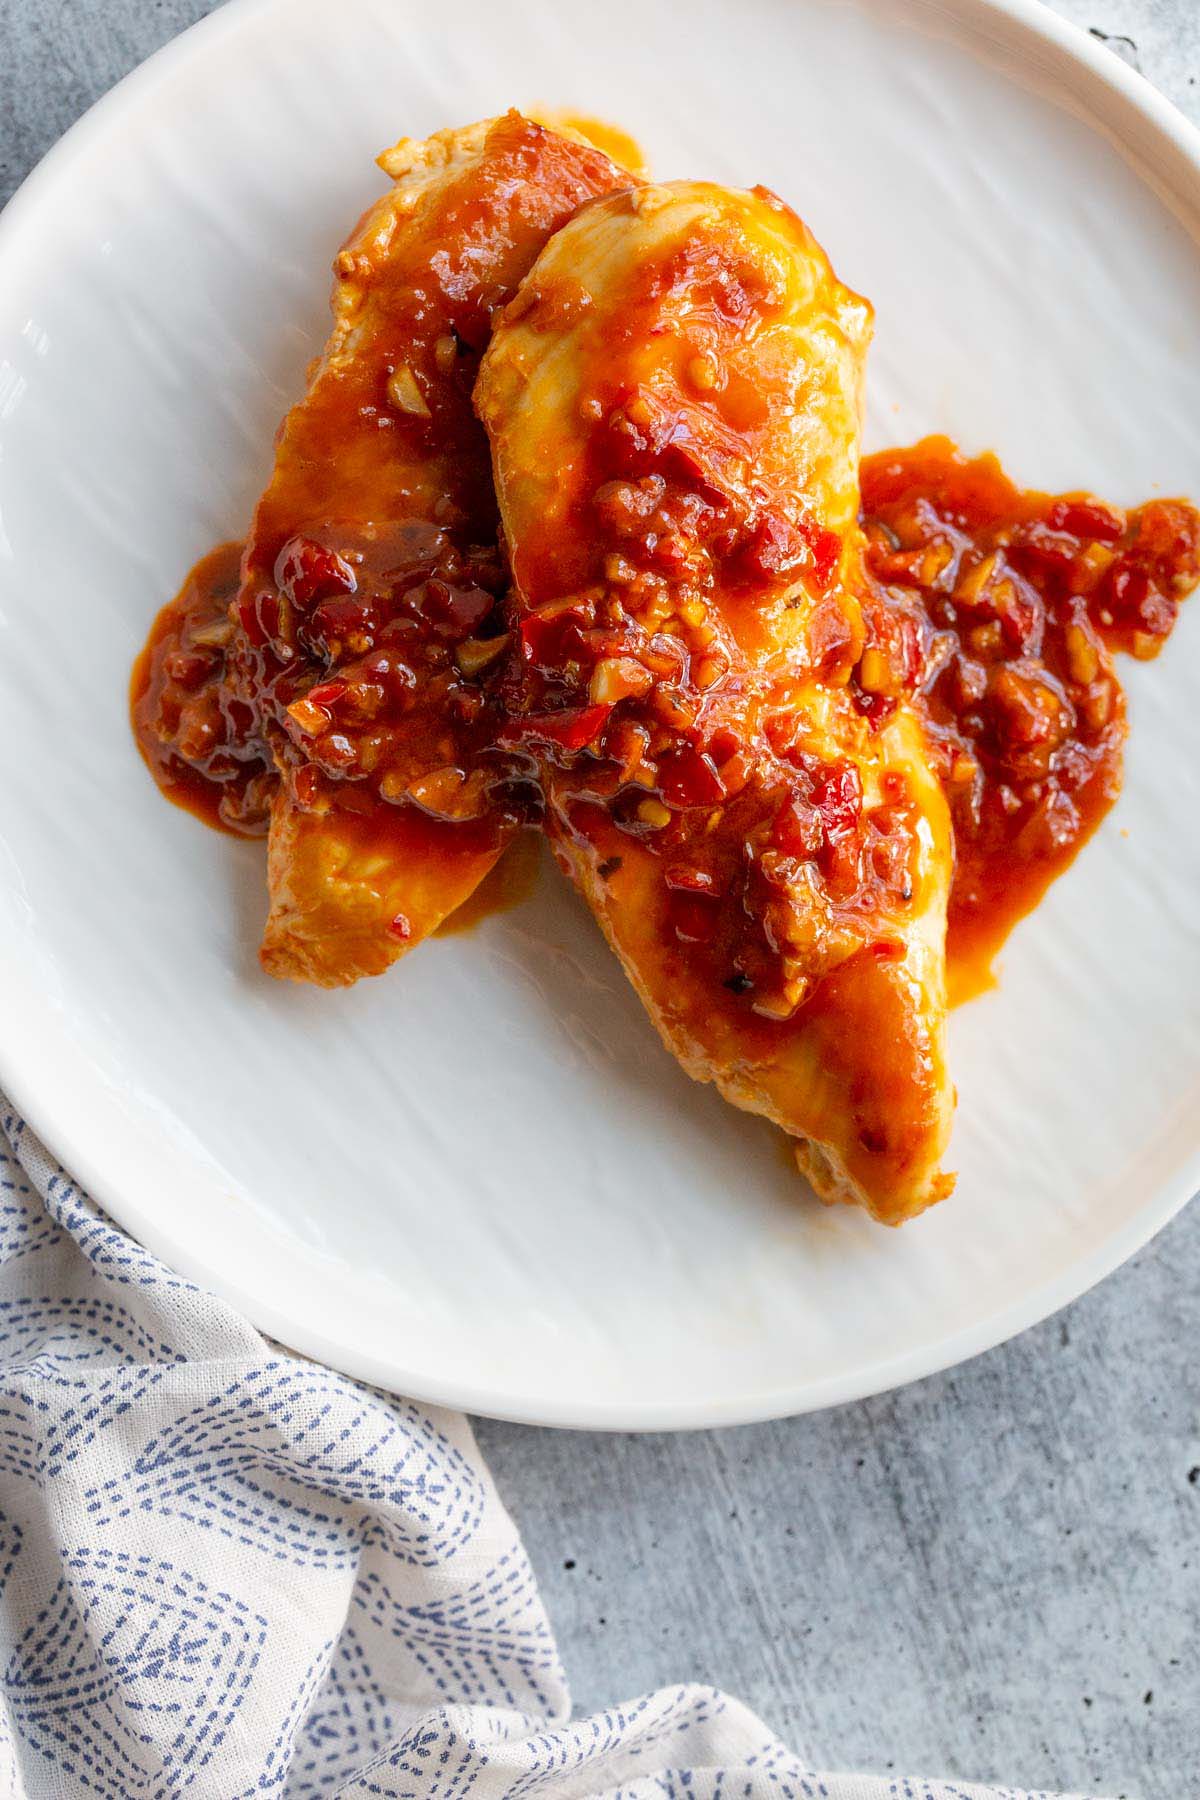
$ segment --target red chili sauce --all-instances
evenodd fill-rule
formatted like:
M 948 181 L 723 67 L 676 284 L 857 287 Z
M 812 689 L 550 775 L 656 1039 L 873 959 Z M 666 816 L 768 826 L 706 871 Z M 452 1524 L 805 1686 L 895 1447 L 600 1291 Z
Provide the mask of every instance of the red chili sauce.
M 282 546 L 271 579 L 238 585 L 239 545 L 226 544 L 197 563 L 176 599 L 160 612 L 133 672 L 133 724 L 143 756 L 166 794 L 212 824 L 246 835 L 264 835 L 280 766 L 285 766 L 302 805 L 330 790 L 350 812 L 382 802 L 414 801 L 436 818 L 458 823 L 489 818 L 510 823 L 524 816 L 526 795 L 504 791 L 511 769 L 488 757 L 502 726 L 488 682 L 507 643 L 499 600 L 505 577 L 495 545 L 461 552 L 438 526 L 413 521 L 372 540 L 295 537 Z
M 189 573 L 177 597 L 160 610 L 131 673 L 131 708 L 135 735 L 143 757 L 164 795 L 212 826 L 250 837 L 265 835 L 271 797 L 279 777 L 264 742 L 255 709 L 234 694 L 227 665 L 235 631 L 234 604 L 238 594 L 241 544 L 227 541 L 203 557 Z
M 1119 792 L 1127 717 L 1111 652 L 1123 649 L 1144 660 L 1157 655 L 1174 624 L 1180 602 L 1200 580 L 1200 512 L 1182 500 L 1155 500 L 1128 512 L 1084 494 L 1056 497 L 1015 488 L 992 455 L 968 460 L 945 438 L 930 438 L 912 448 L 865 458 L 861 473 L 873 644 L 855 673 L 865 711 L 884 712 L 906 688 L 923 713 L 936 767 L 951 806 L 956 848 L 947 948 L 960 993 L 986 979 L 987 964 L 1016 922 L 1030 911 L 1099 824 Z
M 956 865 L 950 905 L 949 950 L 959 992 L 976 987 L 998 947 L 1095 829 L 1118 794 L 1127 719 L 1112 652 L 1155 657 L 1173 626 L 1180 601 L 1200 581 L 1200 512 L 1182 500 L 1154 500 L 1128 513 L 1085 494 L 1054 497 L 1015 488 L 992 456 L 967 460 L 947 439 L 931 438 L 910 449 L 872 455 L 861 465 L 868 643 L 851 679 L 862 712 L 880 720 L 907 695 L 920 709 L 955 827 Z M 212 825 L 251 837 L 264 834 L 278 776 L 271 746 L 295 743 L 295 706 L 324 708 L 332 719 L 294 780 L 376 787 L 371 771 L 388 767 L 388 721 L 401 718 L 410 748 L 414 722 L 407 710 L 413 652 L 433 663 L 420 687 L 430 735 L 443 732 L 451 749 L 471 751 L 461 790 L 426 797 L 438 817 L 475 818 L 497 803 L 507 819 L 537 817 L 538 797 L 526 792 L 499 698 L 506 637 L 499 598 L 504 576 L 493 551 L 462 555 L 433 527 L 408 536 L 385 567 L 364 547 L 295 540 L 280 553 L 272 597 L 285 605 L 295 655 L 279 659 L 279 619 L 258 619 L 258 596 L 238 601 L 238 545 L 225 544 L 197 563 L 176 599 L 161 611 L 132 673 L 132 714 L 137 743 L 163 793 Z M 677 771 L 680 782 L 699 778 L 692 764 Z

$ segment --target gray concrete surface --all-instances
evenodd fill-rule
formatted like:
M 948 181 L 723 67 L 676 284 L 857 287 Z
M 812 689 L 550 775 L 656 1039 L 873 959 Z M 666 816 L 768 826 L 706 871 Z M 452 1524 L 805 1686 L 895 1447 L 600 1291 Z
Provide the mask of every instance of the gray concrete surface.
M 1060 1317 L 958 1371 L 890 1396 L 814 1418 L 711 1434 L 640 1438 L 548 1433 L 482 1421 L 479 1437 L 534 1558 L 581 1710 L 684 1677 L 714 1681 L 740 1696 L 819 1767 L 867 1767 L 1160 1800 L 1200 1797 L 1200 1376 L 1197 1365 L 1200 1206 L 1194 1206 L 1135 1261 Z M 87 105 L 152 50 L 210 8 L 199 0 L 5 0 L 0 12 L 0 199 Z M 1195 0 L 1061 0 L 1059 10 L 1099 33 L 1200 121 L 1200 7 Z

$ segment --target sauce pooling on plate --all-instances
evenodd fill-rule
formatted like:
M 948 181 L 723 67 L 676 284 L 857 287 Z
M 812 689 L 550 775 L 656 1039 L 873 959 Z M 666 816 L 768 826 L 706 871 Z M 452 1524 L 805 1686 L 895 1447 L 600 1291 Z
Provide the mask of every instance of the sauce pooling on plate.
M 233 693 L 227 657 L 236 627 L 231 610 L 238 594 L 242 545 L 227 541 L 201 558 L 189 573 L 178 595 L 159 612 L 132 672 L 131 707 L 135 736 L 144 759 L 164 795 L 212 826 L 245 836 L 265 836 L 270 802 L 279 777 L 262 735 L 261 718 Z
M 567 110 L 550 108 L 537 110 L 530 115 L 553 130 L 582 138 L 608 156 L 618 165 L 638 177 L 649 177 L 649 161 L 640 144 L 622 127 L 600 118 Z
M 871 642 L 856 672 L 861 707 L 880 717 L 907 691 L 923 714 L 934 766 L 949 800 L 957 849 L 947 935 L 952 986 L 961 998 L 987 984 L 990 959 L 1018 920 L 1030 911 L 1098 825 L 1119 793 L 1127 715 L 1111 652 L 1125 649 L 1143 660 L 1157 655 L 1174 624 L 1180 602 L 1200 580 L 1200 512 L 1182 500 L 1154 500 L 1128 512 L 1084 494 L 1056 497 L 1016 488 L 992 456 L 968 460 L 946 438 L 932 438 L 910 449 L 865 458 L 861 472 Z
M 1030 911 L 1101 821 L 1118 794 L 1127 717 L 1112 652 L 1155 657 L 1173 628 L 1180 602 L 1200 579 L 1200 512 L 1181 500 L 1155 500 L 1127 512 L 1087 495 L 1056 497 L 1016 488 L 994 457 L 966 458 L 945 438 L 931 438 L 914 447 L 864 458 L 861 471 L 868 645 L 852 676 L 859 707 L 881 721 L 906 693 L 922 712 L 935 768 L 950 803 L 957 852 L 948 931 L 952 986 L 961 998 L 987 984 L 989 962 L 1016 922 Z M 245 836 L 263 835 L 277 777 L 257 713 L 227 671 L 240 546 L 226 543 L 199 561 L 178 595 L 159 615 L 133 673 L 132 712 L 139 747 L 163 793 L 210 824 Z

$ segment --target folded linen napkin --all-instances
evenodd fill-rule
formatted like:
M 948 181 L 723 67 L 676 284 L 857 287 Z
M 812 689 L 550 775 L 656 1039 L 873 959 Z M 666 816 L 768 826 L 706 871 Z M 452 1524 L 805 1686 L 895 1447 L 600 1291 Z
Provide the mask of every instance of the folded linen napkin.
M 468 1800 L 605 1795 L 641 1800 L 1048 1800 L 974 1786 L 810 1772 L 742 1705 L 709 1688 L 678 1686 L 575 1722 L 557 1650 L 522 1546 L 461 1416 L 382 1394 L 278 1349 L 221 1301 L 181 1279 L 113 1226 L 0 1099 L 0 1800 L 249 1800 L 253 1796 Z

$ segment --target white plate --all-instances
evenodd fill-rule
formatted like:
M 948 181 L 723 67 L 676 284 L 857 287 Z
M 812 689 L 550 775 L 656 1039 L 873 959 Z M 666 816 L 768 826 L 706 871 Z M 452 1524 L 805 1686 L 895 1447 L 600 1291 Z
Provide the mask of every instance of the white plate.
M 1119 501 L 1200 488 L 1200 139 L 1118 60 L 1025 1 L 692 0 L 685 28 L 668 0 L 460 1 L 453 9 L 355 0 L 236 0 L 125 82 L 55 149 L 0 226 L 0 1078 L 35 1125 L 124 1226 L 291 1345 L 391 1388 L 512 1417 L 579 1426 L 705 1425 L 791 1412 L 866 1394 L 962 1359 L 1043 1316 L 1130 1255 L 1200 1183 L 1200 705 L 1200 599 L 1156 667 L 1126 667 L 1134 730 L 1120 809 L 1008 947 L 1001 989 L 955 1016 L 951 1044 L 960 1097 L 954 1201 L 898 1234 L 804 1200 L 771 1132 L 688 1083 L 664 1054 L 582 907 L 551 878 L 535 904 L 421 951 L 387 979 L 335 996 L 270 984 L 253 961 L 263 906 L 262 850 L 213 836 L 159 799 L 136 756 L 125 716 L 127 670 L 153 612 L 210 542 L 240 532 L 268 465 L 272 432 L 324 330 L 330 254 L 381 182 L 371 158 L 387 142 L 520 103 L 562 105 L 621 121 L 645 143 L 657 173 L 772 184 L 808 217 L 844 276 L 877 303 L 869 439 L 904 443 L 933 428 L 1000 451 L 1020 479 L 1046 486 L 1087 484 Z

